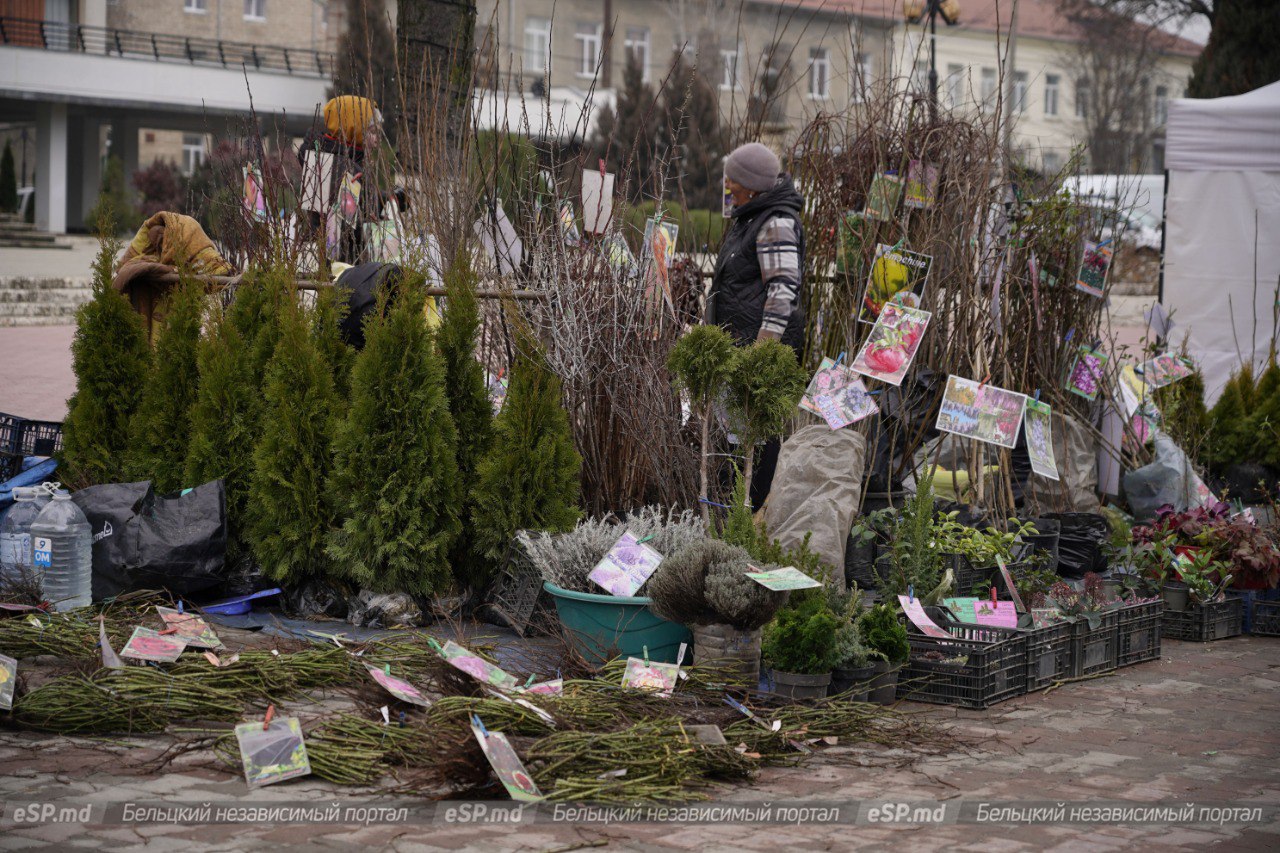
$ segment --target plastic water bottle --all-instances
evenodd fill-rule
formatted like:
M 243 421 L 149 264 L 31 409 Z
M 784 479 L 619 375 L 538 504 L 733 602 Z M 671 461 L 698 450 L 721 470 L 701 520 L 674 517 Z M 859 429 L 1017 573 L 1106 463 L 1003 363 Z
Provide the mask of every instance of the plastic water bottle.
M 42 510 L 50 501 L 49 493 L 43 487 L 17 487 L 12 491 L 15 503 L 0 522 L 0 578 L 6 586 L 13 585 L 21 586 L 35 578 L 32 543 L 30 529 Z
M 65 490 L 58 490 L 30 528 L 34 568 L 41 578 L 43 596 L 59 611 L 88 606 L 91 602 L 91 556 L 92 538 L 91 527 L 84 514 Z

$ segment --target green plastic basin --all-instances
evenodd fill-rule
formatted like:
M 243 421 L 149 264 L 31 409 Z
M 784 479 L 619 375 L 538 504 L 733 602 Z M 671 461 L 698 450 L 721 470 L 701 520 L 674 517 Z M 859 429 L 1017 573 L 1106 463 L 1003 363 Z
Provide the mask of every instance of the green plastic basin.
M 569 643 L 591 664 L 598 666 L 617 656 L 642 656 L 645 646 L 652 661 L 675 663 L 680 644 L 691 642 L 692 636 L 688 627 L 660 618 L 649 609 L 651 599 L 646 597 L 623 597 L 566 590 L 550 582 L 544 582 L 544 588 L 553 598 L 559 619 L 565 628 Z

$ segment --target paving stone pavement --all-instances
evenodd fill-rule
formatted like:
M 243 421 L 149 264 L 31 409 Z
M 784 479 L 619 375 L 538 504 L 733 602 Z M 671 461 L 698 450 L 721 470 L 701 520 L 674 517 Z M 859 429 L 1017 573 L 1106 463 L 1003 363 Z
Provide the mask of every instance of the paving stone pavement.
M 909 763 L 893 761 L 906 751 L 840 744 L 802 766 L 764 769 L 754 786 L 725 788 L 715 794 L 719 802 L 803 801 L 822 804 L 884 799 L 915 803 L 977 801 L 1131 801 L 1280 806 L 1280 714 L 1280 639 L 1242 638 L 1206 644 L 1166 642 L 1160 660 L 977 711 L 907 705 L 967 734 L 970 748 Z M 132 801 L 148 803 L 369 803 L 368 794 L 305 778 L 250 792 L 239 777 L 215 765 L 207 750 L 181 757 L 162 775 L 147 769 L 166 744 L 161 738 L 98 741 L 0 731 L 0 795 L 5 801 L 0 848 L 10 850 L 39 848 L 115 850 L 343 850 L 357 848 L 403 851 L 476 850 L 728 850 L 761 851 L 879 849 L 984 851 L 1232 850 L 1280 850 L 1280 823 L 1099 826 L 1068 824 L 1031 826 L 925 825 L 570 824 L 470 825 L 430 822 L 407 825 L 86 825 L 74 822 L 14 825 L 14 804 L 49 801 L 61 806 Z

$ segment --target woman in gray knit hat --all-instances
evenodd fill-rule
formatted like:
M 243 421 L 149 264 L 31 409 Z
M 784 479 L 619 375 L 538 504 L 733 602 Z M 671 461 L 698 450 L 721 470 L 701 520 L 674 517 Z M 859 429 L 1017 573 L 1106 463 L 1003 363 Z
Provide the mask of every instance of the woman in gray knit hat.
M 739 346 L 746 346 L 757 340 L 774 339 L 794 348 L 799 359 L 804 343 L 805 313 L 801 298 L 801 273 L 804 263 L 804 238 L 800 218 L 803 202 L 790 176 L 782 172 L 780 160 L 774 152 L 760 143 L 747 143 L 730 152 L 724 166 L 726 189 L 733 199 L 732 222 L 726 232 L 717 261 L 707 305 L 707 322 L 725 327 Z M 777 440 L 763 447 L 751 486 L 751 505 L 761 506 L 771 483 L 778 452 Z

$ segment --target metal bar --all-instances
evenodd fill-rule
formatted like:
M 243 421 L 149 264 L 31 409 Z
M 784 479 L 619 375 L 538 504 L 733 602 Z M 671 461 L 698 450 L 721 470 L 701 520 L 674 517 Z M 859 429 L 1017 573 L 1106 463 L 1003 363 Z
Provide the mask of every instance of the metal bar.
M 194 64 L 195 60 L 194 55 L 192 51 L 191 44 L 191 40 L 189 37 L 185 39 L 185 44 L 186 54 L 188 59 L 191 64 Z
M 547 298 L 549 292 L 534 290 L 516 290 L 497 288 L 476 289 L 476 298 L 487 299 L 511 298 L 519 300 L 535 300 Z M 242 276 L 195 275 L 190 277 L 208 284 L 223 286 L 235 286 L 240 284 Z M 295 282 L 297 290 L 318 290 L 332 286 L 332 282 L 300 279 Z M 168 273 L 149 278 L 149 280 L 164 284 L 177 284 L 180 280 L 178 273 Z M 430 287 L 423 289 L 427 296 L 448 296 L 448 289 L 441 287 Z
M 288 48 L 283 48 L 283 56 L 285 64 L 286 70 L 290 74 L 292 73 L 292 69 L 290 61 L 289 56 Z
M 154 56 L 157 62 L 160 60 L 160 57 L 156 40 L 155 34 L 151 34 L 151 38 L 150 38 Z

